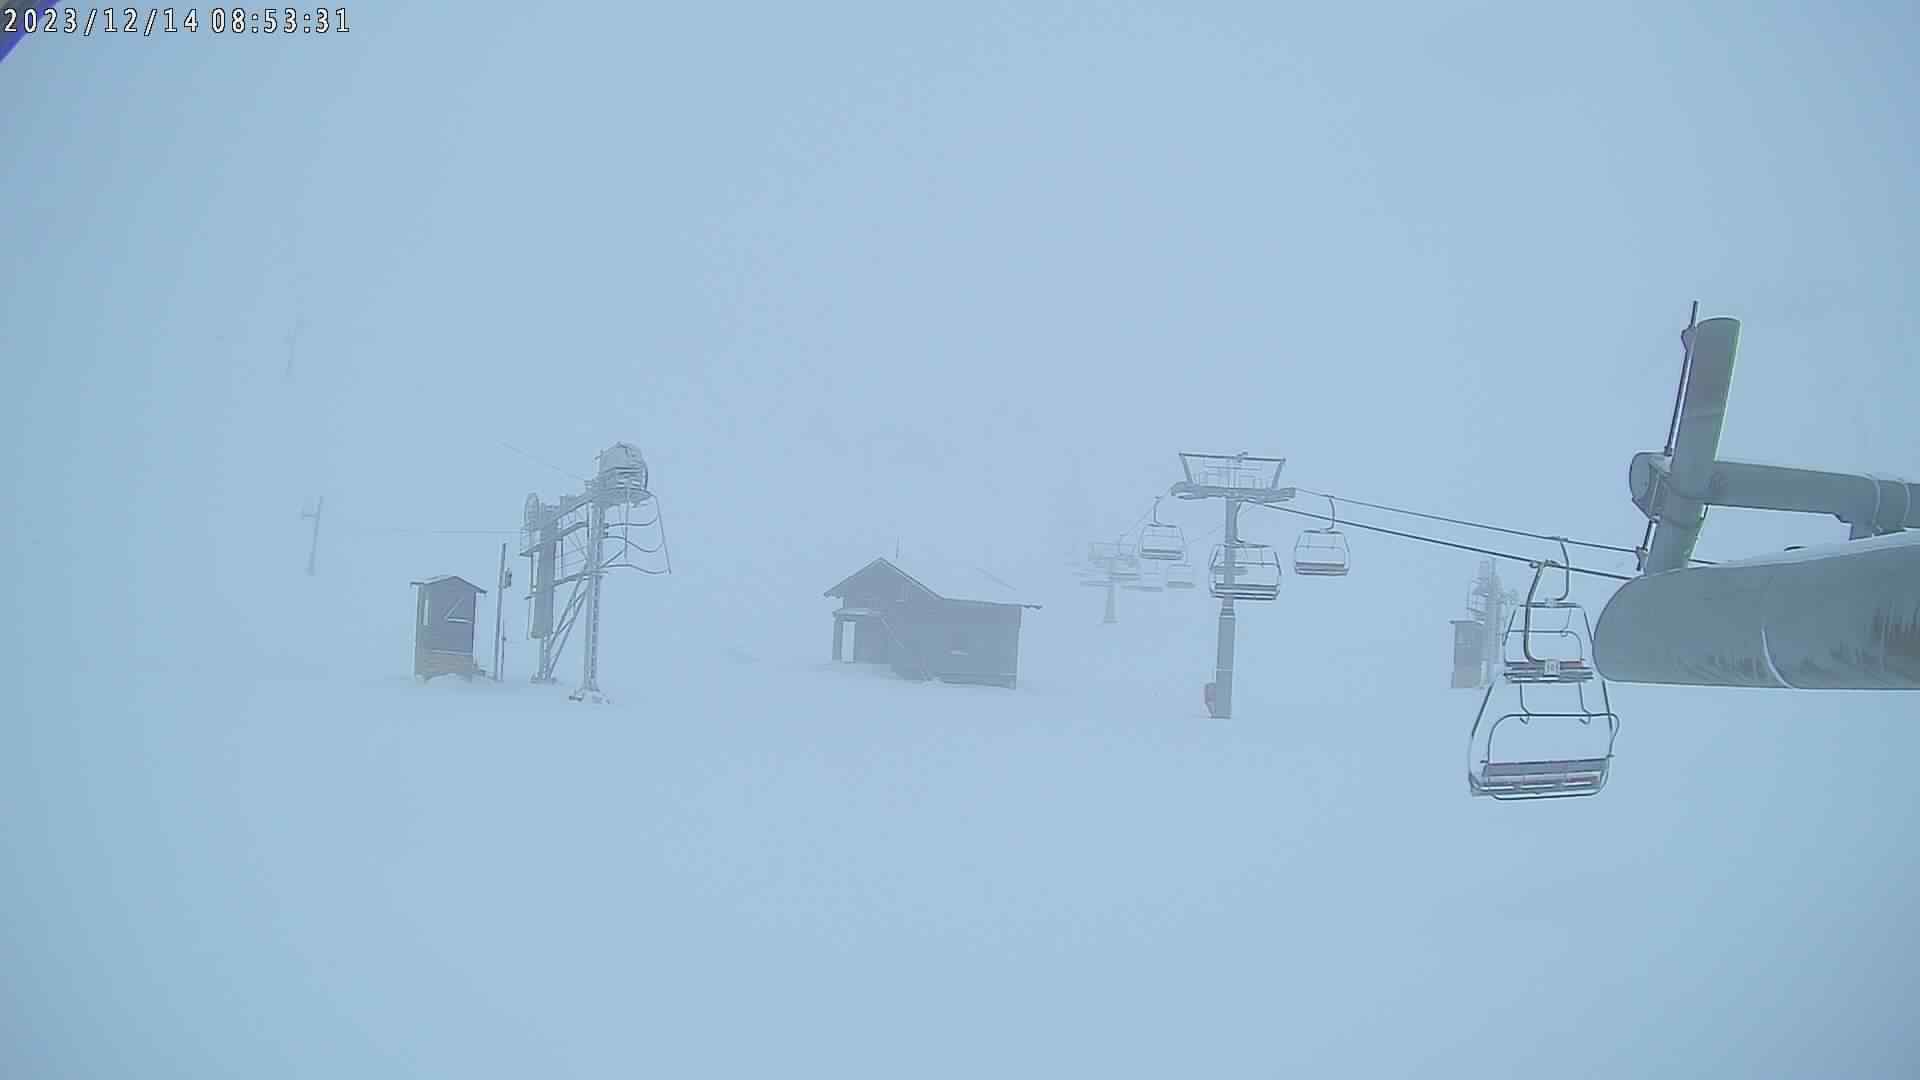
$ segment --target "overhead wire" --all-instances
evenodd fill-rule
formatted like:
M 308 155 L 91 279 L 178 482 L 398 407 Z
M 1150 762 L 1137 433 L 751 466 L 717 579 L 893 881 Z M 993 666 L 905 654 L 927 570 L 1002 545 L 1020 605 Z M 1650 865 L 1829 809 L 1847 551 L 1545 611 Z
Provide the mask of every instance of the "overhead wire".
M 1487 531 L 1546 541 L 1563 542 L 1572 546 L 1634 555 L 1635 549 L 1618 545 L 1579 540 L 1574 538 L 1503 527 L 1466 519 L 1422 512 L 1394 506 L 1346 497 L 1303 487 L 1296 487 L 1295 491 L 1330 499 L 1337 502 Z M 1309 515 L 1324 518 L 1325 515 Z
M 1396 536 L 1402 538 L 1537 566 L 1546 565 L 1559 566 L 1568 572 L 1625 582 L 1633 580 L 1632 576 L 1562 564 L 1556 560 L 1533 558 L 1496 550 L 1343 519 L 1340 525 Z M 1269 509 L 1326 521 L 1324 515 L 1276 504 L 1259 503 Z M 1558 542 L 1559 537 L 1542 537 Z
M 1329 499 L 1337 503 L 1360 506 L 1392 513 L 1492 532 L 1639 557 L 1643 549 L 1583 540 L 1565 536 L 1515 529 L 1467 519 L 1416 511 L 1396 506 L 1351 498 L 1304 487 L 1296 487 L 1295 491 Z M 1329 521 L 1334 520 L 1325 515 L 1296 510 L 1292 512 Z M 1695 558 L 1689 561 L 1703 565 L 1715 565 L 1712 561 Z

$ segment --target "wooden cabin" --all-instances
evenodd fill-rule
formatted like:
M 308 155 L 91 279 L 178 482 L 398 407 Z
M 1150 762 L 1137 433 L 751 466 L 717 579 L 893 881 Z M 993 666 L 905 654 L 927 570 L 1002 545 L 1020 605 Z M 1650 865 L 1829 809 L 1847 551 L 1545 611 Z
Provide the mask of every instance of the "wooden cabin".
M 903 678 L 1012 687 L 1017 685 L 1019 636 L 1024 611 L 1041 605 L 1021 602 L 1010 586 L 982 570 L 969 567 L 942 567 L 914 559 L 911 571 L 879 557 L 824 593 L 842 602 L 834 612 L 832 655 L 834 661 L 885 664 Z M 850 649 L 846 640 L 850 627 L 852 636 Z

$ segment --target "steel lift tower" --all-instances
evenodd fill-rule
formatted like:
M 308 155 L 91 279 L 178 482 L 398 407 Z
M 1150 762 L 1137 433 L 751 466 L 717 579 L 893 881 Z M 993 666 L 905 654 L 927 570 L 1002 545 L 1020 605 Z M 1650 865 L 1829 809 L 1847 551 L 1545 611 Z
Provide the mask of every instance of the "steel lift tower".
M 1649 542 L 1642 546 L 1642 574 L 1614 593 L 1595 626 L 1595 660 L 1603 676 L 1620 682 L 1809 689 L 1920 689 L 1920 485 L 1888 477 L 1725 460 L 1717 457 L 1741 324 L 1732 318 L 1714 318 L 1690 324 L 1682 336 L 1686 359 L 1666 449 L 1634 455 L 1628 471 L 1631 498 L 1648 520 Z M 1828 515 L 1848 526 L 1849 540 L 1712 565 L 1689 565 L 1708 508 L 1715 506 Z
M 1243 542 L 1238 535 L 1238 519 L 1242 504 L 1275 505 L 1292 500 L 1296 489 L 1277 485 L 1285 458 L 1189 453 L 1179 454 L 1186 479 L 1170 487 L 1169 495 L 1186 500 L 1222 499 L 1225 507 L 1224 542 L 1215 548 L 1210 563 L 1210 593 L 1221 600 L 1218 628 L 1215 678 L 1209 696 L 1209 710 L 1215 718 L 1231 718 L 1236 624 L 1235 600 L 1272 601 L 1278 598 L 1281 570 L 1277 555 L 1265 545 Z
M 659 502 L 648 486 L 648 469 L 639 451 L 630 444 L 618 443 L 598 455 L 596 472 L 584 490 L 548 504 L 535 493 L 528 496 L 524 506 L 521 556 L 530 559 L 532 591 L 528 635 L 540 642 L 540 658 L 533 682 L 555 683 L 555 668 L 576 622 L 582 623 L 582 681 L 570 700 L 600 703 L 606 700 L 597 682 L 604 578 L 609 570 L 624 568 L 651 574 L 670 573 L 663 528 L 657 545 L 649 547 L 634 542 L 632 532 L 660 527 Z M 634 554 L 661 556 L 663 567 L 655 569 L 631 561 Z M 571 586 L 570 594 L 556 615 L 556 597 L 560 586 Z M 651 506 L 651 519 L 635 521 L 632 512 Z M 609 545 L 618 544 L 617 554 L 609 558 Z

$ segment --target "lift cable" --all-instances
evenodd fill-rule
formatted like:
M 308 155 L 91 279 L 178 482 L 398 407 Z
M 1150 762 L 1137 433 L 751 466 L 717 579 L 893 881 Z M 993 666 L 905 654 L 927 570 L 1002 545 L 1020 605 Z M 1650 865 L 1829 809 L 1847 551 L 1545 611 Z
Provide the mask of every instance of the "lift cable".
M 1543 560 L 1490 549 L 1343 519 L 1341 525 L 1385 534 L 1527 564 L 1534 567 L 1555 566 L 1569 572 L 1604 578 L 1622 582 L 1634 580 L 1631 576 L 1573 566 L 1563 566 L 1555 560 Z M 1279 511 L 1326 521 L 1326 516 L 1277 504 L 1255 504 Z M 1557 541 L 1559 537 L 1541 537 Z
M 1570 538 L 1502 527 L 1465 519 L 1415 511 L 1393 506 L 1339 496 L 1326 492 L 1300 487 L 1296 491 L 1331 499 L 1335 501 L 1403 515 L 1431 520 L 1510 535 L 1555 542 L 1565 541 L 1568 545 L 1633 555 L 1634 549 L 1623 546 L 1583 541 Z M 1310 515 L 1324 519 L 1325 515 Z
M 469 530 L 461 529 L 427 529 L 395 527 L 343 526 L 345 532 L 390 535 L 473 535 L 512 536 L 519 535 L 520 530 L 482 529 Z
M 1442 522 L 1492 532 L 1629 555 L 1639 556 L 1642 550 L 1623 546 L 1585 541 L 1561 536 L 1515 529 L 1459 518 L 1421 512 L 1398 507 L 1334 495 L 1330 493 L 1297 486 L 1296 491 L 1331 499 L 1335 501 L 1407 516 Z M 1325 516 L 1302 511 L 1293 511 L 1322 520 L 1332 520 Z M 1696 558 L 1689 561 L 1705 565 L 1715 565 L 1710 561 Z

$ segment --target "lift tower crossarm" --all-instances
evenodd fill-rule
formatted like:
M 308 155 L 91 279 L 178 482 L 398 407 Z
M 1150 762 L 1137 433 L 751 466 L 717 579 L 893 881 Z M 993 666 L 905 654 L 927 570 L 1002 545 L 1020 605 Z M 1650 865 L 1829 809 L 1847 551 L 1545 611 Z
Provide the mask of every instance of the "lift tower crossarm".
M 1715 460 L 1707 471 L 1704 490 L 1688 493 L 1693 500 L 1708 506 L 1831 515 L 1850 526 L 1850 540 L 1920 528 L 1920 486 L 1895 479 L 1747 462 Z M 1630 491 L 1635 505 L 1651 519 L 1661 520 L 1661 495 L 1674 490 L 1671 461 L 1657 452 L 1635 454 L 1629 469 Z
M 1296 496 L 1297 490 L 1294 486 L 1269 489 L 1254 489 L 1196 484 L 1188 482 L 1174 483 L 1168 492 L 1172 496 L 1185 499 L 1201 499 L 1222 498 L 1265 505 L 1270 505 L 1290 501 Z
M 587 492 L 564 497 L 558 504 L 548 504 L 542 508 L 543 513 L 540 522 L 528 526 L 527 533 L 536 535 L 543 531 L 551 529 L 554 523 L 572 514 L 594 499 L 593 493 Z M 523 549 L 519 553 L 519 557 L 533 557 L 543 543 L 552 542 L 586 527 L 588 523 L 576 520 L 545 539 L 523 544 Z

